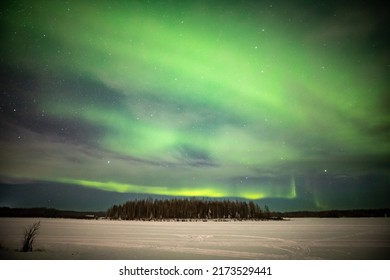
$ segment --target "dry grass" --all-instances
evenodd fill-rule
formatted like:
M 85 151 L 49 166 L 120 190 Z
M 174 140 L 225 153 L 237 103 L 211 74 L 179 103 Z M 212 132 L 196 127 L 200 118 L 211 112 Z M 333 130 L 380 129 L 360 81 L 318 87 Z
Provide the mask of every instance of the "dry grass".
M 40 221 L 38 221 L 30 226 L 29 228 L 25 228 L 22 249 L 21 251 L 24 252 L 31 252 L 33 249 L 33 244 L 36 237 L 39 231 L 40 227 Z

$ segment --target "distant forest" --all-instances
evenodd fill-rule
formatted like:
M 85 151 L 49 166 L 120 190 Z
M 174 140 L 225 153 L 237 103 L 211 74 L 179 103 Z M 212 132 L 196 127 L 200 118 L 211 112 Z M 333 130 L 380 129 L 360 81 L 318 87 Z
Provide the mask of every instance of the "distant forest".
M 145 200 L 130 201 L 121 205 L 115 205 L 106 211 L 97 212 L 95 211 L 79 211 L 61 210 L 50 208 L 18 208 L 0 207 L 0 217 L 31 217 L 54 218 L 91 219 L 105 219 L 141 220 L 192 219 L 213 219 L 258 220 L 292 218 L 305 218 L 309 217 L 316 218 L 366 217 L 390 217 L 390 209 L 365 209 L 343 210 L 307 211 L 283 212 L 271 212 L 267 206 L 261 207 L 257 204 L 253 202 L 193 200 L 178 199 L 168 200 L 157 200 L 147 199 Z
M 142 200 L 129 201 L 120 205 L 115 205 L 107 210 L 107 218 L 113 219 L 130 220 L 151 220 L 174 219 L 217 219 L 258 220 L 271 219 L 271 213 L 268 206 L 261 207 L 253 202 L 235 201 L 226 200 L 221 201 L 190 199 L 180 199 L 160 200 L 146 199 Z
M 83 211 L 77 211 L 61 210 L 50 208 L 18 208 L 0 207 L 0 217 L 24 217 L 35 218 L 39 217 L 46 218 L 60 218 L 83 219 L 92 219 L 101 218 L 105 217 L 106 213 L 105 212 Z
M 275 212 L 271 214 L 277 216 L 282 216 L 285 218 L 305 218 L 303 217 L 310 218 L 308 217 L 317 218 L 338 218 L 347 217 L 351 218 L 356 217 L 390 217 L 390 209 L 387 208 L 383 209 L 363 209 L 341 210 L 336 210 L 314 211 L 305 211 L 283 212 Z

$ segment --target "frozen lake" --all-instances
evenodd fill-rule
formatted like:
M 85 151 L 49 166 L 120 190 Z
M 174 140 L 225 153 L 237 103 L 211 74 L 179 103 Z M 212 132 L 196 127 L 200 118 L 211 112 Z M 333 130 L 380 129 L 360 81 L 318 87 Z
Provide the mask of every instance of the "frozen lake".
M 336 259 L 390 259 L 390 219 L 380 218 L 339 218 L 333 219 L 307 218 L 293 219 L 289 221 L 235 222 L 155 222 L 63 219 L 0 218 L 0 259 L 169 259 Z M 41 220 L 41 228 L 34 247 L 36 251 L 29 253 L 23 253 L 16 251 L 20 249 L 24 227 Z

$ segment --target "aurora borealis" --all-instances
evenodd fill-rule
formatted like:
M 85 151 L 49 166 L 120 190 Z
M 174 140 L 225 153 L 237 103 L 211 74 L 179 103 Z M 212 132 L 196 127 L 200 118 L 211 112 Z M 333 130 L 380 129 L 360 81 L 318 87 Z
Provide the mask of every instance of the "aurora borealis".
M 68 188 L 76 201 L 79 189 L 101 190 L 107 193 L 212 197 L 230 197 L 259 200 L 281 201 L 280 209 L 338 209 L 390 207 L 389 165 L 390 147 L 389 79 L 390 65 L 388 34 L 389 18 L 385 5 L 355 1 L 353 5 L 338 1 L 89 1 L 12 1 L 1 5 L 1 66 L 0 206 L 20 206 L 20 186 L 38 190 L 33 195 L 46 197 L 39 184 L 51 190 Z M 53 207 L 64 207 L 59 197 Z M 96 209 L 106 209 L 106 205 L 95 204 Z

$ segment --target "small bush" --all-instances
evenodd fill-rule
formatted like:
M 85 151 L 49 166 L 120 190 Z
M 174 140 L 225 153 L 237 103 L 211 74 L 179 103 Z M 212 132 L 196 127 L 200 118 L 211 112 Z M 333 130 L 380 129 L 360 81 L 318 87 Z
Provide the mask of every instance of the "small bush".
M 40 221 L 38 221 L 30 226 L 29 228 L 25 228 L 24 235 L 22 250 L 22 252 L 31 252 L 33 249 L 33 243 L 37 235 L 40 228 Z

